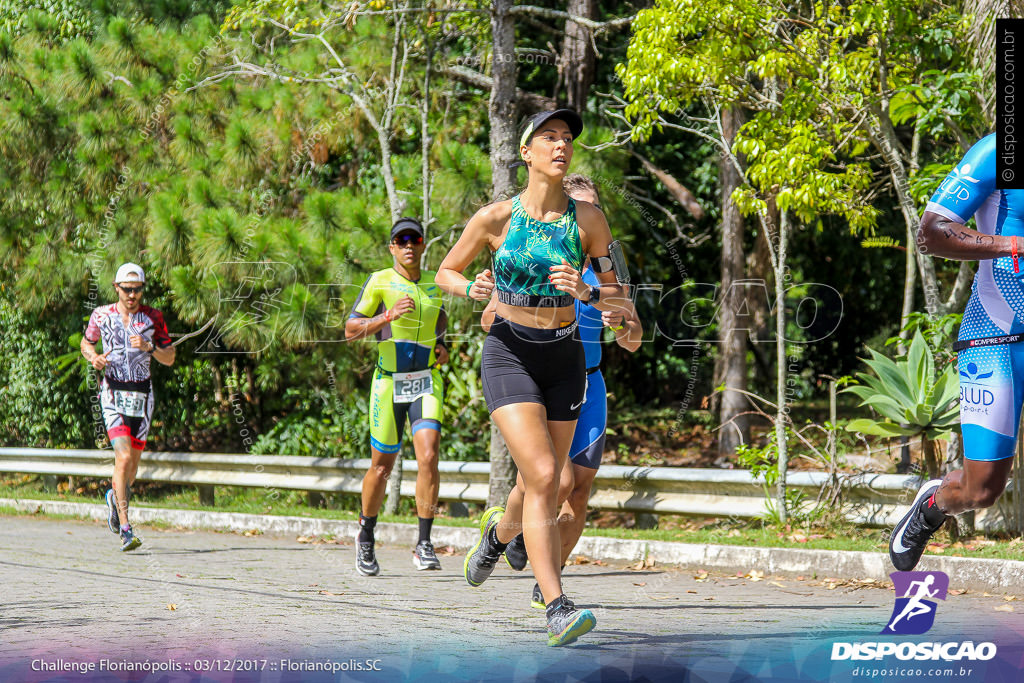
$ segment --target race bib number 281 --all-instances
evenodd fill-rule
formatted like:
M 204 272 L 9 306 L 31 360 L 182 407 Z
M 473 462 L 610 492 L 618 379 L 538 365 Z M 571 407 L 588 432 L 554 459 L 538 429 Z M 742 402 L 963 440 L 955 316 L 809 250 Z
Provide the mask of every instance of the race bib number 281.
M 422 396 L 431 394 L 433 390 L 431 370 L 427 370 L 405 373 L 396 373 L 392 375 L 394 390 L 393 399 L 395 403 L 410 403 Z

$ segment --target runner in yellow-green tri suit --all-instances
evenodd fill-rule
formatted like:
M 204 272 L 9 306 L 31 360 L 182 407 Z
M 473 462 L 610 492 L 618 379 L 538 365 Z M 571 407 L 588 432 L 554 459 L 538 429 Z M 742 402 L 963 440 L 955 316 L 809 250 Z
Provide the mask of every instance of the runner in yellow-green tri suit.
M 372 464 L 363 481 L 360 530 L 356 537 L 356 568 L 361 575 L 374 576 L 380 573 L 374 550 L 374 529 L 392 468 L 399 452 L 406 419 L 410 422 L 417 463 L 416 504 L 419 521 L 419 541 L 413 553 L 413 562 L 417 569 L 441 569 L 430 539 L 430 533 L 438 499 L 439 483 L 438 462 L 444 385 L 438 367 L 448 361 L 448 353 L 444 338 L 448 317 L 443 307 L 442 290 L 434 283 L 434 272 L 421 270 L 420 261 L 425 247 L 423 226 L 414 218 L 401 218 L 393 225 L 389 248 L 394 260 L 393 267 L 372 273 L 363 285 L 346 325 L 346 340 L 355 340 L 374 334 L 378 342 L 378 360 L 371 388 L 370 415 Z

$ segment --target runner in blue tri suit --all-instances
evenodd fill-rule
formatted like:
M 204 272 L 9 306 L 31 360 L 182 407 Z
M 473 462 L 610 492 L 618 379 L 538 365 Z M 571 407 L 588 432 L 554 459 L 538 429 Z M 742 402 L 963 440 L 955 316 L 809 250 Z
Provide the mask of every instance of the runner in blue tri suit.
M 592 485 L 603 456 L 607 421 L 607 403 L 606 388 L 600 367 L 602 358 L 601 339 L 604 326 L 614 330 L 617 344 L 631 352 L 636 351 L 642 342 L 643 329 L 634 309 L 629 319 L 618 313 L 600 311 L 593 306 L 576 300 L 577 334 L 583 344 L 587 377 L 585 396 L 569 452 L 570 468 L 563 468 L 559 492 L 569 491 L 562 505 L 558 522 L 561 546 L 561 563 L 563 567 L 581 535 L 586 522 L 586 511 Z M 588 202 L 601 209 L 597 187 L 591 179 L 580 174 L 569 174 L 562 183 L 565 191 L 573 200 Z M 505 547 L 505 559 L 511 568 L 520 571 L 524 569 L 528 558 L 522 532 Z M 482 325 L 488 330 L 495 314 L 497 298 L 493 298 L 482 314 Z M 587 258 L 581 278 L 588 286 L 598 286 L 599 282 Z M 535 583 L 530 605 L 543 610 L 545 604 L 539 585 Z M 509 495 L 522 499 L 523 494 L 518 484 Z
M 958 371 L 961 389 L 961 419 L 964 449 L 964 468 L 923 484 L 910 510 L 893 531 L 890 541 L 890 556 L 896 569 L 907 572 L 915 567 L 932 534 L 939 529 L 948 516 L 993 505 L 1005 489 L 1012 462 L 1024 395 L 1024 344 L 997 338 L 1024 333 L 1024 285 L 1018 255 L 1020 246 L 1024 245 L 1024 190 L 1002 190 L 996 188 L 996 137 L 993 133 L 976 143 L 943 181 L 926 207 L 917 237 L 921 253 L 957 260 L 980 261 L 959 333 L 958 348 L 973 340 L 979 340 L 958 353 Z M 964 227 L 973 215 L 978 230 Z

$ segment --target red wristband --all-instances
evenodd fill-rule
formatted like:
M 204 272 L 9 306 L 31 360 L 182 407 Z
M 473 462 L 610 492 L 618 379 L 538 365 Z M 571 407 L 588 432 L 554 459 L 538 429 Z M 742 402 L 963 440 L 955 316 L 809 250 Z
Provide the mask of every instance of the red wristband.
M 391 310 L 389 309 L 383 313 L 386 322 L 390 322 L 392 319 L 391 314 Z
M 1017 236 L 1011 236 L 1011 243 L 1012 257 L 1013 267 L 1014 273 L 1019 273 L 1018 253 L 1018 249 Z

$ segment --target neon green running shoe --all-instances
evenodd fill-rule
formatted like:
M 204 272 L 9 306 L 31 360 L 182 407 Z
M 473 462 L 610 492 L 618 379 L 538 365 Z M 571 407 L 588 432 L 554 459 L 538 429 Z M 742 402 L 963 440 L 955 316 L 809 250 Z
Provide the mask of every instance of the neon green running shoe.
M 479 586 L 489 577 L 502 553 L 494 548 L 489 539 L 489 530 L 496 526 L 504 513 L 504 507 L 496 506 L 485 511 L 481 520 L 481 535 L 477 543 L 467 555 L 464 565 L 464 575 L 468 583 L 475 587 Z

